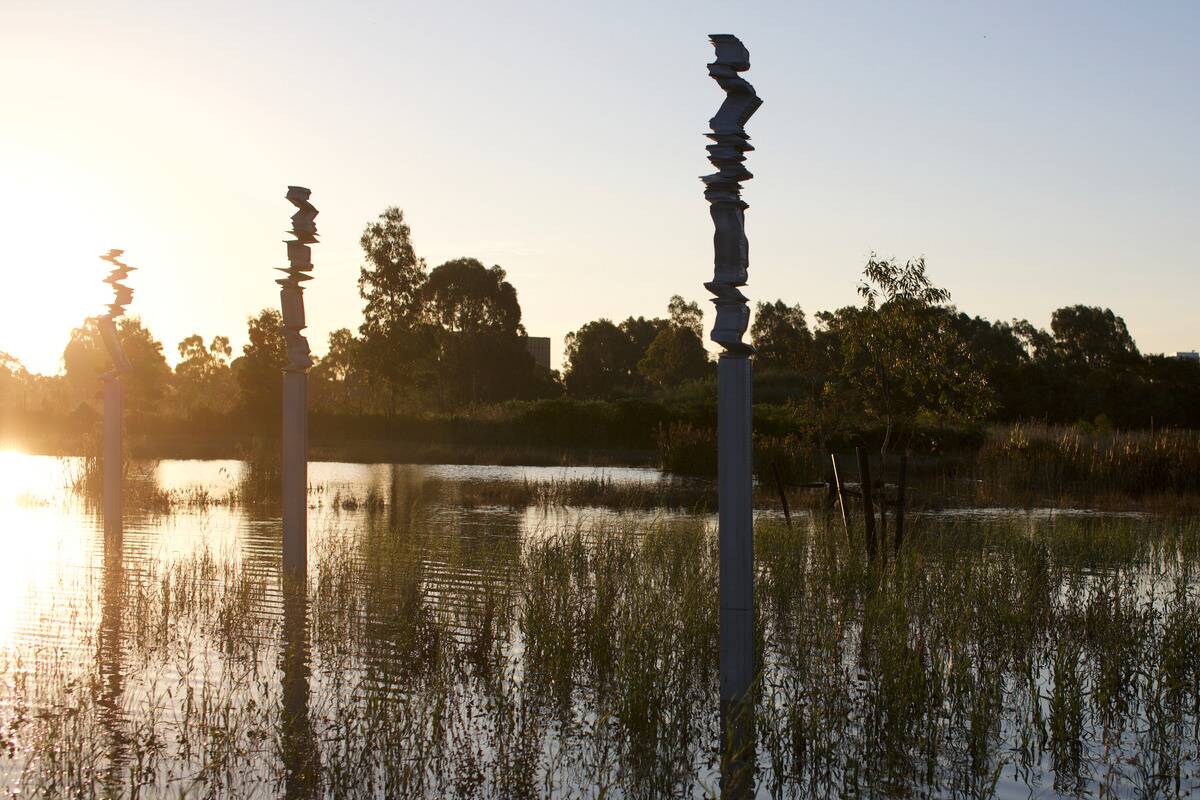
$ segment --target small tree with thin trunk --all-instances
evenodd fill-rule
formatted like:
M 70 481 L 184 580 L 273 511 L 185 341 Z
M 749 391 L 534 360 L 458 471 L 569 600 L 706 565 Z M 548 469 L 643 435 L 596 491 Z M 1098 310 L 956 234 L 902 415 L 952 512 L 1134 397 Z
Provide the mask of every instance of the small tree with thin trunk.
M 843 378 L 856 392 L 868 417 L 881 423 L 885 431 L 880 454 L 885 456 L 898 436 L 906 444 L 922 412 L 944 419 L 971 420 L 980 418 L 989 406 L 991 393 L 981 370 L 976 366 L 945 305 L 951 297 L 948 291 L 933 284 L 927 274 L 924 258 L 903 262 L 879 259 L 872 254 L 857 291 L 865 301 L 864 307 L 853 310 L 843 333 Z

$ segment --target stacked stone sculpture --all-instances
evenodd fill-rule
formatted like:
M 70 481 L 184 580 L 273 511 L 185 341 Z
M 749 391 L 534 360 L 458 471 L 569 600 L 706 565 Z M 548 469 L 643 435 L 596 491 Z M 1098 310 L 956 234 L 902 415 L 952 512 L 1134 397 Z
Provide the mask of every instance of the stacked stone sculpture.
M 293 239 L 286 242 L 289 267 L 281 270 L 287 276 L 279 279 L 283 334 L 288 358 L 283 375 L 282 441 L 282 482 L 283 564 L 286 573 L 294 577 L 305 573 L 307 562 L 307 465 L 308 443 L 307 418 L 307 371 L 313 364 L 304 330 L 306 325 L 303 297 L 303 282 L 311 279 L 312 262 L 311 245 L 317 242 L 316 218 L 318 211 L 309 201 L 310 189 L 289 185 L 286 198 L 298 209 L 291 219 Z
M 749 69 L 749 52 L 737 37 L 723 33 L 710 36 L 717 59 L 708 65 L 709 74 L 727 95 L 710 124 L 709 160 L 718 171 L 702 178 L 714 228 L 714 276 L 705 286 L 713 295 L 717 319 L 709 337 L 723 348 L 718 363 L 718 457 L 720 692 L 725 751 L 722 772 L 724 797 L 750 797 L 753 789 L 753 701 L 749 693 L 758 672 L 754 660 L 751 383 L 753 346 L 743 341 L 750 315 L 746 297 L 740 290 L 748 278 L 748 243 L 744 228 L 745 203 L 741 198 L 741 182 L 753 177 L 745 166 L 745 153 L 753 149 L 743 126 L 762 104 L 751 85 L 738 74 Z
M 716 50 L 716 60 L 708 65 L 709 74 L 727 94 L 726 99 L 710 122 L 711 133 L 705 135 L 714 142 L 707 146 L 710 161 L 718 171 L 702 178 L 715 229 L 714 240 L 715 259 L 713 280 L 704 285 L 715 296 L 716 322 L 710 338 L 722 346 L 726 352 L 747 355 L 753 352 L 752 346 L 741 340 L 748 326 L 749 312 L 747 299 L 738 288 L 748 283 L 748 242 L 744 228 L 744 212 L 748 206 L 741 198 L 741 182 L 754 177 L 745 166 L 745 153 L 753 149 L 743 126 L 762 104 L 753 87 L 738 74 L 749 69 L 749 52 L 736 36 L 717 34 L 709 37 Z
M 303 297 L 303 282 L 313 279 L 309 273 L 313 268 L 310 245 L 317 243 L 317 232 L 315 219 L 319 212 L 309 201 L 310 189 L 289 185 L 286 197 L 298 210 L 291 218 L 293 228 L 289 232 L 295 239 L 286 242 L 289 267 L 279 270 L 287 276 L 276 281 L 281 287 L 281 307 L 284 337 L 287 350 L 288 361 L 285 372 L 306 372 L 312 365 L 309 343 L 303 334 L 306 324 Z
M 124 315 L 126 306 L 132 301 L 134 291 L 123 283 L 134 269 L 118 259 L 125 252 L 120 249 L 112 249 L 99 258 L 112 264 L 111 272 L 103 280 L 111 286 L 114 295 L 113 302 L 107 305 L 109 310 L 107 314 L 96 318 L 101 337 L 112 364 L 112 373 L 106 373 L 103 377 L 116 376 L 128 371 L 131 366 L 125 354 L 117 334 L 115 319 Z
M 132 301 L 133 290 L 123 283 L 134 269 L 118 259 L 125 252 L 120 249 L 113 249 L 99 257 L 113 266 L 104 281 L 110 285 L 114 294 L 113 302 L 108 305 L 108 313 L 96 318 L 97 327 L 111 363 L 111 369 L 100 376 L 104 383 L 103 400 L 102 508 L 106 532 L 120 533 L 122 514 L 123 443 L 123 391 L 120 379 L 131 367 L 118 336 L 115 320 L 124 314 L 126 306 Z

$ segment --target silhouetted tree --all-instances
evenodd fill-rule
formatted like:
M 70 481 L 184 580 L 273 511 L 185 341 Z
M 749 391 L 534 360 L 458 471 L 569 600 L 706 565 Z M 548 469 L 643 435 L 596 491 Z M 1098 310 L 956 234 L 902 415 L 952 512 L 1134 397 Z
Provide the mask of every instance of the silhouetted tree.
M 32 382 L 32 377 L 21 361 L 7 352 L 0 351 L 0 409 L 26 408 Z
M 704 378 L 710 373 L 711 362 L 701 340 L 691 328 L 670 325 L 662 330 L 647 349 L 645 354 L 638 364 L 638 372 L 653 386 L 660 389 L 674 387 L 686 381 Z
M 367 224 L 360 240 L 366 260 L 360 271 L 358 286 L 360 295 L 365 302 L 359 352 L 362 364 L 368 376 L 385 387 L 388 398 L 388 412 L 394 415 L 401 389 L 418 386 L 427 387 L 430 380 L 429 360 L 433 349 L 432 332 L 422 322 L 422 290 L 426 280 L 426 262 L 416 256 L 411 240 L 411 232 L 399 207 L 388 207 L 377 221 Z
M 368 409 L 369 401 L 361 368 L 361 341 L 347 328 L 340 328 L 329 333 L 327 350 L 310 372 L 310 387 L 312 407 L 328 413 L 360 413 Z
M 636 371 L 637 365 L 653 341 L 669 324 L 668 320 L 660 318 L 647 318 L 639 316 L 627 318 L 618 325 L 619 329 L 625 337 L 625 344 L 619 355 L 622 367 L 628 374 L 628 391 L 639 391 L 644 388 Z
M 189 414 L 201 408 L 213 411 L 226 411 L 232 406 L 234 397 L 232 372 L 230 368 L 229 359 L 232 353 L 228 337 L 214 336 L 207 348 L 200 334 L 193 334 L 179 342 L 178 349 L 180 360 L 175 367 L 174 380 L 180 412 Z
M 243 356 L 235 360 L 231 365 L 240 390 L 240 406 L 246 414 L 257 420 L 269 420 L 278 419 L 281 413 L 282 369 L 287 363 L 285 342 L 281 331 L 282 319 L 279 311 L 269 308 L 248 319 L 248 342 L 243 347 Z
M 537 366 L 526 345 L 517 292 L 500 266 L 486 268 L 475 258 L 459 258 L 440 265 L 432 270 L 422 292 L 425 319 L 435 328 L 438 346 L 437 380 L 444 403 L 454 405 L 543 395 L 553 384 L 550 374 Z
M 1068 364 L 1090 368 L 1127 368 L 1135 366 L 1140 359 L 1140 354 L 1122 318 L 1114 314 L 1110 309 L 1080 305 L 1076 305 L 1058 309 L 1052 314 L 1051 327 L 1058 355 Z
M 702 322 L 703 316 L 700 306 L 695 302 L 685 301 L 681 295 L 673 295 L 670 299 L 668 305 L 668 319 L 673 326 L 693 332 L 697 338 L 702 340 L 703 334 Z
M 629 361 L 630 339 L 623 330 L 608 319 L 601 319 L 583 324 L 578 330 L 567 334 L 565 342 L 565 382 L 568 392 L 579 397 L 601 397 L 629 390 L 631 381 Z
M 697 303 L 685 301 L 681 296 L 675 295 L 670 300 L 668 306 L 669 319 L 667 324 L 662 326 L 637 363 L 637 372 L 652 386 L 659 389 L 675 387 L 686 381 L 700 379 L 709 374 L 710 362 L 702 340 L 702 313 Z
M 124 402 L 130 418 L 151 414 L 159 414 L 165 411 L 171 373 L 162 351 L 162 344 L 154 338 L 138 317 L 125 317 L 117 319 L 118 336 L 132 368 L 122 377 L 124 389 Z M 101 390 L 97 378 L 112 367 L 94 319 L 89 319 L 80 327 L 73 330 L 63 354 L 63 362 L 67 380 L 82 397 L 95 398 Z
M 752 342 L 755 348 L 755 364 L 764 369 L 802 370 L 809 359 L 813 340 L 803 310 L 798 306 L 788 306 L 780 299 L 772 303 L 757 303 L 750 331 Z
M 422 289 L 423 310 L 428 320 L 450 333 L 483 333 L 518 335 L 524 333 L 516 290 L 506 279 L 506 272 L 499 266 L 485 268 L 481 262 L 472 258 L 460 258 L 441 264 L 432 271 Z

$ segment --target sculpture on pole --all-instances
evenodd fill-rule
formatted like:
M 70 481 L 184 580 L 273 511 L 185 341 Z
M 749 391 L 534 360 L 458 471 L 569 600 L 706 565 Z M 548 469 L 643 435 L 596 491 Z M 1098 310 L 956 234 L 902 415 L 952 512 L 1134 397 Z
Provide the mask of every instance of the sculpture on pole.
M 741 198 L 741 182 L 753 177 L 744 165 L 745 153 L 753 149 L 743 126 L 763 103 L 749 83 L 738 74 L 750 69 L 748 50 L 736 36 L 725 34 L 710 35 L 717 57 L 707 68 L 727 96 L 710 123 L 708 154 L 716 172 L 702 177 L 714 227 L 714 277 L 704 285 L 713 295 L 717 318 L 709 337 L 723 348 L 718 361 L 718 453 L 720 696 L 724 736 L 723 796 L 750 797 L 753 783 L 753 702 L 749 692 L 757 674 L 754 656 L 751 386 L 753 347 L 742 339 L 748 326 L 749 308 L 741 290 L 748 278 L 748 243 L 744 228 L 745 203 Z
M 112 269 L 103 280 L 111 286 L 114 295 L 113 302 L 108 305 L 108 313 L 96 318 L 97 325 L 112 366 L 110 370 L 102 374 L 104 411 L 103 424 L 102 506 L 105 528 L 109 530 L 120 529 L 122 509 L 123 445 L 122 438 L 123 416 L 123 398 L 121 378 L 131 367 L 118 336 L 115 320 L 124 314 L 126 307 L 132 300 L 134 290 L 122 283 L 134 269 L 118 259 L 125 252 L 120 249 L 113 249 L 99 258 L 112 264 Z
M 298 210 L 291 218 L 293 239 L 286 242 L 289 267 L 280 270 L 287 276 L 276 281 L 280 286 L 282 325 L 288 360 L 283 373 L 282 414 L 282 470 L 283 567 L 290 574 L 303 574 L 306 569 L 307 543 L 307 371 L 312 365 L 309 346 L 303 332 L 306 326 L 303 297 L 303 282 L 311 279 L 312 262 L 310 245 L 317 243 L 315 219 L 319 211 L 309 202 L 310 189 L 289 185 L 286 197 Z

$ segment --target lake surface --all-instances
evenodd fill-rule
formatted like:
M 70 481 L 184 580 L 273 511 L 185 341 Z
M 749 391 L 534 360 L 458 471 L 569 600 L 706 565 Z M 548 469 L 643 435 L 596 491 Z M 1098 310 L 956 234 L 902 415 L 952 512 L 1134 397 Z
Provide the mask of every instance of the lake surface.
M 649 469 L 319 464 L 310 464 L 309 575 L 299 589 L 281 578 L 279 507 L 245 489 L 251 468 L 237 461 L 168 461 L 135 465 L 123 526 L 106 532 L 93 501 L 73 487 L 85 468 L 81 461 L 0 452 L 0 778 L 6 793 L 33 796 L 601 796 L 710 796 L 720 791 L 720 730 L 715 681 L 713 514 L 523 501 L 535 486 L 585 484 L 597 497 L 678 492 L 682 484 Z M 1171 660 L 1200 643 L 1197 633 L 1194 526 L 1130 513 L 1101 515 L 1079 510 L 950 509 L 913 520 L 920 549 L 876 596 L 853 561 L 853 539 L 818 512 L 797 511 L 793 533 L 768 509 L 760 511 L 764 687 L 759 712 L 759 796 L 1185 796 L 1200 789 L 1197 725 L 1200 672 Z M 1112 642 L 1138 643 L 1120 660 L 1102 651 Z M 989 596 L 1006 599 L 1005 609 L 988 609 Z M 1082 543 L 1058 553 L 1055 541 Z

